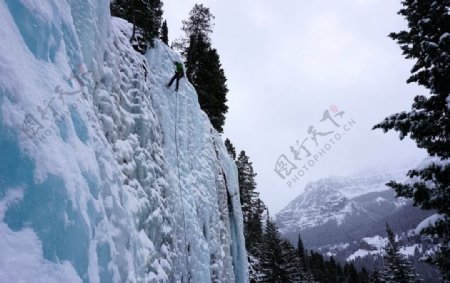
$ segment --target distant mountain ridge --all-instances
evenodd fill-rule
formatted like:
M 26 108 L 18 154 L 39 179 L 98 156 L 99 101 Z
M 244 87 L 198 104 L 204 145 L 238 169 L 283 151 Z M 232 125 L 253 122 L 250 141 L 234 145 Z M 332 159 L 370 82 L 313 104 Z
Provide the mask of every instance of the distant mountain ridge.
M 292 201 L 276 215 L 276 222 L 283 236 L 295 243 L 300 233 L 307 248 L 318 248 L 322 246 L 357 241 L 365 237 L 383 234 L 386 221 L 390 223 L 394 230 L 401 232 L 414 228 L 418 223 L 430 214 L 412 206 L 410 201 L 403 198 L 395 198 L 395 193 L 384 184 L 391 180 L 401 180 L 406 177 L 402 171 L 394 174 L 376 174 L 363 176 L 333 177 L 322 179 L 307 185 L 304 192 Z

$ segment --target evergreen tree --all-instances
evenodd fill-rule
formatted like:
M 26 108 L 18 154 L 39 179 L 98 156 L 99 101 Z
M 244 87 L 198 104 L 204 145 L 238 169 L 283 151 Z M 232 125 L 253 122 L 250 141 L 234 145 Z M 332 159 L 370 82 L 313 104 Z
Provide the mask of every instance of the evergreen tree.
M 338 282 L 344 282 L 345 280 L 344 273 L 343 269 L 339 263 L 338 262 L 336 269 L 337 277 L 336 275 L 337 281 Z
M 381 283 L 384 281 L 382 281 L 380 273 L 378 271 L 374 271 L 369 277 L 369 282 L 372 283 Z
M 281 245 L 283 261 L 281 267 L 285 273 L 285 277 L 283 282 L 299 282 L 306 278 L 302 271 L 298 268 L 299 264 L 299 259 L 296 251 L 292 244 L 288 240 L 283 239 Z
M 299 261 L 300 269 L 304 271 L 305 273 L 308 269 L 307 264 L 307 256 L 300 234 L 298 235 L 297 250 Z
M 255 256 L 248 252 L 247 255 L 248 255 L 248 259 L 249 275 L 250 283 L 253 282 L 260 282 L 261 272 L 260 273 L 261 268 L 260 263 L 260 259 L 259 261 L 260 256 Z
M 326 274 L 325 274 L 327 282 L 332 283 L 339 283 L 343 281 L 342 271 L 340 267 L 336 262 L 333 257 L 329 257 L 331 258 L 329 260 L 324 262 L 325 264 Z
M 182 29 L 186 34 L 189 38 L 192 35 L 202 35 L 206 38 L 209 38 L 209 36 L 212 32 L 214 25 L 212 21 L 215 17 L 210 11 L 208 7 L 206 7 L 202 4 L 195 4 L 189 15 L 189 19 L 183 21 L 183 27 Z
M 184 33 L 184 37 L 175 41 L 173 45 L 175 49 L 179 50 L 183 56 L 187 57 L 187 51 L 191 43 L 191 39 L 201 37 L 206 42 L 210 43 L 210 35 L 212 32 L 214 24 L 213 23 L 214 16 L 212 14 L 209 9 L 202 4 L 195 4 L 193 8 L 190 12 L 188 20 L 183 20 L 182 23 L 183 25 L 182 30 Z
M 344 275 L 346 279 L 346 282 L 351 283 L 359 283 L 359 278 L 358 273 L 355 268 L 353 264 L 349 263 L 346 263 L 344 267 Z
M 308 258 L 308 262 L 309 270 L 313 275 L 315 280 L 318 282 L 327 282 L 327 279 L 325 265 L 323 257 L 321 254 L 313 251 L 310 251 Z
M 363 267 L 360 273 L 360 282 L 363 283 L 370 283 L 369 276 L 369 274 L 367 270 Z
M 384 270 L 382 274 L 382 278 L 383 282 L 390 283 L 409 283 L 418 282 L 416 273 L 411 264 L 407 260 L 399 251 L 398 245 L 395 240 L 395 235 L 387 223 L 386 225 L 386 231 L 388 235 L 388 242 L 385 247 L 385 253 L 384 258 L 385 262 L 385 266 Z
M 274 222 L 268 216 L 263 241 L 261 248 L 261 270 L 263 274 L 261 282 L 287 282 L 285 283 L 293 282 L 306 282 L 306 277 L 298 268 L 298 257 L 295 248 L 286 240 L 282 239 L 280 234 Z
M 234 146 L 228 138 L 227 137 L 224 143 L 227 150 L 227 151 L 233 160 L 236 160 L 236 150 Z
M 202 80 L 197 86 L 199 97 L 199 101 L 202 108 L 207 114 L 213 126 L 219 133 L 223 133 L 223 127 L 226 119 L 225 115 L 228 111 L 227 98 L 228 89 L 226 83 L 227 80 L 223 69 L 220 62 L 219 56 L 216 49 L 211 49 L 207 51 L 206 58 L 200 61 L 200 62 L 203 67 L 198 72 L 198 78 Z
M 136 42 L 138 33 L 142 33 L 143 39 L 149 42 L 153 47 L 153 39 L 159 37 L 160 30 L 163 12 L 162 9 L 163 3 L 159 0 L 116 0 L 111 3 L 111 15 L 123 18 L 132 23 L 133 23 L 133 33 L 130 39 L 132 43 Z
M 439 267 L 446 279 L 450 279 L 450 221 L 450 161 L 450 109 L 449 105 L 450 83 L 450 16 L 448 12 L 450 8 L 450 0 L 435 1 L 431 0 L 403 0 L 403 7 L 399 13 L 406 18 L 409 26 L 406 30 L 390 34 L 391 38 L 397 41 L 407 59 L 415 59 L 415 64 L 407 82 L 419 84 L 429 90 L 430 95 L 426 96 L 420 95 L 415 97 L 411 111 L 398 113 L 389 117 L 373 128 L 382 128 L 385 132 L 393 129 L 400 132 L 401 139 L 408 135 L 416 142 L 419 148 L 424 148 L 433 159 L 420 169 L 410 170 L 407 175 L 414 180 L 405 184 L 392 181 L 388 185 L 396 190 L 398 196 L 412 198 L 415 204 L 426 210 L 435 210 L 444 217 L 424 232 L 433 235 L 437 235 L 440 239 L 439 250 L 430 261 Z
M 252 208 L 253 200 L 256 194 L 255 190 L 256 188 L 256 183 L 255 178 L 257 174 L 254 171 L 252 164 L 249 159 L 245 152 L 246 151 L 241 151 L 237 160 L 236 163 L 238 171 L 238 177 L 240 193 L 240 200 L 242 208 L 243 217 L 244 223 L 244 228 L 249 219 L 252 212 Z
M 202 82 L 199 82 L 198 75 L 199 70 L 204 67 L 203 62 L 205 57 L 206 59 L 208 50 L 211 48 L 211 44 L 205 40 L 205 38 L 201 35 L 191 35 L 189 39 L 189 43 L 186 50 L 184 51 L 186 59 L 185 63 L 186 69 L 186 75 L 188 79 L 194 86 Z
M 255 196 L 252 202 L 253 204 L 252 210 L 247 224 L 247 234 L 249 250 L 255 254 L 257 254 L 259 247 L 263 240 L 263 229 L 262 224 L 263 218 L 263 214 L 266 208 L 266 207 L 262 200 L 260 200 L 258 196 Z
M 248 251 L 252 252 L 258 249 L 259 245 L 262 241 L 262 215 L 265 210 L 265 205 L 259 198 L 259 193 L 256 192 L 256 183 L 255 179 L 256 175 L 251 162 L 250 163 L 249 158 L 245 153 L 245 151 L 241 151 L 237 160 L 236 163 L 238 170 L 238 175 L 240 194 L 240 198 L 242 209 L 244 224 L 244 234 L 246 241 L 246 246 Z
M 165 19 L 163 23 L 162 22 L 161 30 L 160 34 L 161 34 L 160 38 L 162 42 L 166 44 L 167 46 L 169 41 L 168 36 L 168 29 L 167 22 Z
M 284 271 L 282 267 L 283 262 L 283 256 L 281 244 L 282 244 L 282 240 L 279 232 L 276 227 L 274 222 L 268 217 L 266 224 L 263 243 L 261 247 L 261 270 L 263 274 L 263 282 L 281 282 L 281 279 L 284 278 Z
M 132 4 L 131 0 L 112 0 L 110 4 L 110 8 L 111 14 L 112 16 L 124 18 L 129 16 L 130 15 L 126 15 L 130 12 L 130 7 L 126 7 L 129 6 Z
M 225 122 L 225 115 L 228 111 L 228 106 L 226 106 L 228 89 L 226 83 L 227 80 L 223 69 L 221 65 L 219 56 L 216 49 L 212 49 L 210 42 L 208 42 L 202 34 L 196 36 L 192 34 L 189 46 L 186 52 L 186 76 L 196 89 L 198 95 L 199 103 L 202 109 L 208 116 L 212 124 L 217 131 L 223 133 L 223 126 Z
M 185 65 L 186 67 L 186 75 L 197 91 L 201 108 L 208 116 L 212 124 L 217 131 L 223 133 L 223 126 L 225 122 L 225 115 L 228 110 L 227 104 L 226 106 L 228 89 L 226 83 L 227 80 L 216 49 L 212 48 L 211 44 L 210 35 L 213 25 L 212 20 L 214 17 L 205 6 L 196 4 L 190 13 L 189 19 L 183 22 L 183 30 L 186 36 L 174 43 L 174 46 L 179 49 L 186 59 Z

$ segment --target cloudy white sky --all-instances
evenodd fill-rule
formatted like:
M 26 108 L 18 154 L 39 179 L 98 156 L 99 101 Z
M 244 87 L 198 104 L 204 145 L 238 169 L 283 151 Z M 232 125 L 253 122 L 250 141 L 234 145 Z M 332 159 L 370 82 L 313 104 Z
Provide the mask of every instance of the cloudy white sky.
M 300 193 L 308 182 L 332 175 L 343 176 L 375 171 L 387 171 L 410 166 L 425 156 L 410 140 L 399 141 L 397 132 L 383 134 L 381 130 L 371 131 L 372 126 L 390 114 L 409 109 L 414 95 L 426 92 L 418 86 L 405 84 L 412 64 L 403 58 L 397 44 L 386 36 L 405 27 L 405 21 L 396 13 L 400 8 L 400 1 L 386 0 L 285 0 L 281 1 L 261 0 L 164 0 L 165 17 L 168 21 L 170 41 L 180 36 L 181 19 L 186 19 L 190 10 L 195 3 L 202 3 L 210 8 L 215 17 L 213 44 L 218 50 L 228 80 L 230 109 L 227 115 L 224 137 L 229 137 L 239 151 L 244 149 L 251 159 L 257 173 L 258 191 L 272 213 L 276 213 Z M 306 164 L 294 160 L 290 147 L 310 136 L 306 130 L 312 125 L 320 132 L 336 130 L 329 121 L 320 122 L 323 112 L 332 105 L 346 112 L 342 118 L 336 117 L 337 122 L 352 119 L 357 123 L 291 187 L 275 173 L 274 169 L 277 158 L 283 153 L 300 168 Z M 305 144 L 313 154 L 325 145 L 330 135 L 326 138 L 318 136 L 318 148 L 310 139 Z

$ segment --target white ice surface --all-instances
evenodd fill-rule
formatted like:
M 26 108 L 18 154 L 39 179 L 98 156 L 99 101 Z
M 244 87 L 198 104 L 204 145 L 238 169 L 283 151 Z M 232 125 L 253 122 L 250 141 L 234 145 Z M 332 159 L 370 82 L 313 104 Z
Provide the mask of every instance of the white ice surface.
M 144 56 L 134 51 L 129 44 L 131 25 L 125 21 L 109 17 L 109 0 L 62 1 L 0 0 L 0 155 L 2 159 L 0 166 L 0 282 L 47 282 L 248 282 L 247 263 L 239 199 L 236 167 L 228 155 L 219 134 L 213 129 L 205 113 L 200 110 L 195 90 L 184 78 L 181 82 L 179 94 L 164 87 L 173 74 L 173 59 L 180 60 L 180 56 L 160 42 Z

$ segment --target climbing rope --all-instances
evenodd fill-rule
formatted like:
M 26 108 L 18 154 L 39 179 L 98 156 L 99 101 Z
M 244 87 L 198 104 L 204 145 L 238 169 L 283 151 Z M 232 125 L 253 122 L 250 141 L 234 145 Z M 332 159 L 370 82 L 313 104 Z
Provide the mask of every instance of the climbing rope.
M 176 146 L 177 166 L 178 171 L 179 191 L 181 200 L 183 216 L 184 230 L 184 241 L 186 252 L 185 259 L 186 263 L 187 274 L 189 274 L 189 263 L 187 247 L 186 224 L 184 201 L 181 184 L 180 166 L 179 159 L 178 137 L 178 90 L 176 93 L 176 105 L 175 126 L 175 142 Z

